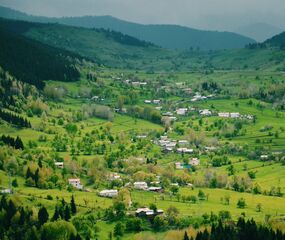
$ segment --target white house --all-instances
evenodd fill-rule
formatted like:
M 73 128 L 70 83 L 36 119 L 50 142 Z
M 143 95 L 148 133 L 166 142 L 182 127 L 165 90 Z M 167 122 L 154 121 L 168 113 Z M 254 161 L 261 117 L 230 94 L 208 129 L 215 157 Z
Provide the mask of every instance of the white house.
M 78 189 L 83 189 L 83 185 L 81 185 L 80 180 L 81 179 L 78 178 L 74 179 L 68 179 L 68 183 L 74 187 Z
M 267 160 L 268 159 L 268 155 L 261 155 L 260 158 L 262 160 Z
M 180 170 L 183 169 L 183 163 L 179 162 L 176 162 L 175 164 L 175 168 Z
M 166 112 L 161 115 L 165 116 L 169 116 L 169 117 L 173 116 L 173 113 L 171 112 Z
M 163 190 L 161 189 L 163 188 L 159 187 L 151 186 L 153 187 L 149 187 L 148 190 L 149 191 L 156 192 L 160 192 Z
M 103 197 L 107 197 L 112 198 L 117 196 L 118 194 L 118 190 L 103 190 L 99 192 L 99 196 Z
M 193 153 L 194 150 L 193 149 L 185 148 L 177 148 L 177 152 L 180 153 L 184 153 L 189 154 Z
M 12 189 L 2 189 L 1 191 L 0 189 L 0 193 L 3 194 L 12 194 Z
M 230 113 L 230 117 L 233 118 L 240 118 L 241 117 L 240 113 L 236 112 L 232 112 L 234 113 Z
M 142 190 L 147 190 L 148 188 L 148 186 L 146 182 L 134 182 L 134 184 L 133 184 L 135 189 Z
M 160 100 L 153 100 L 154 105 L 155 104 L 158 104 L 162 101 Z
M 153 102 L 150 100 L 144 100 L 144 103 L 147 104 L 151 104 Z
M 188 109 L 186 108 L 180 108 L 176 110 L 176 114 L 179 115 L 185 115 L 187 113 Z
M 121 179 L 121 176 L 117 173 L 110 173 L 109 178 L 110 181 L 117 180 Z
M 186 140 L 179 140 L 178 143 L 180 146 L 185 146 L 189 144 L 190 143 Z
M 222 112 L 218 113 L 218 115 L 219 117 L 228 118 L 230 117 L 230 113 L 228 112 Z
M 211 116 L 212 114 L 213 113 L 209 110 L 207 109 L 203 109 L 205 110 L 201 110 L 199 111 L 200 115 L 205 116 Z
M 55 162 L 55 166 L 58 168 L 63 168 L 64 167 L 64 163 L 62 162 Z
M 192 158 L 189 160 L 189 164 L 193 166 L 198 166 L 200 164 L 200 160 L 197 158 Z
M 151 216 L 156 215 L 163 214 L 163 210 L 159 209 L 156 210 L 156 212 L 153 212 L 155 211 L 148 208 L 138 208 L 135 213 L 136 213 L 136 216 Z

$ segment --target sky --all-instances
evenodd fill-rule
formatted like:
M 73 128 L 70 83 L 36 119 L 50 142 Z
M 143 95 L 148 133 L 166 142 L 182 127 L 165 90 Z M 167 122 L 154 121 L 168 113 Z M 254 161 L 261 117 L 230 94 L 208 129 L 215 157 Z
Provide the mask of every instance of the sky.
M 53 17 L 70 16 L 95 15 L 111 15 L 118 18 L 139 23 L 166 24 L 176 24 L 203 29 L 216 30 L 232 30 L 244 26 L 256 23 L 267 23 L 285 29 L 285 0 L 0 0 L 0 5 L 10 7 L 30 14 Z

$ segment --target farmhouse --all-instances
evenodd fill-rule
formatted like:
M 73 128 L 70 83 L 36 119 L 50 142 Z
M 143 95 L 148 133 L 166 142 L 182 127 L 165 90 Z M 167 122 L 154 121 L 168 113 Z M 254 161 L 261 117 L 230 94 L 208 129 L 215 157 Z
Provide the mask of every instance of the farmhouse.
M 160 104 L 161 100 L 153 100 L 153 103 L 156 104 Z
M 147 104 L 151 104 L 153 102 L 150 100 L 144 100 L 144 103 Z
M 148 188 L 148 186 L 146 182 L 134 182 L 134 184 L 133 184 L 135 189 L 142 190 L 147 190 Z
M 80 180 L 81 179 L 78 178 L 74 179 L 68 179 L 68 183 L 74 187 L 78 189 L 83 189 L 83 185 L 81 185 Z
M 117 196 L 118 194 L 118 190 L 103 190 L 99 192 L 99 196 L 103 197 L 107 197 L 112 198 Z
M 260 158 L 262 160 L 267 160 L 269 158 L 268 155 L 261 155 Z

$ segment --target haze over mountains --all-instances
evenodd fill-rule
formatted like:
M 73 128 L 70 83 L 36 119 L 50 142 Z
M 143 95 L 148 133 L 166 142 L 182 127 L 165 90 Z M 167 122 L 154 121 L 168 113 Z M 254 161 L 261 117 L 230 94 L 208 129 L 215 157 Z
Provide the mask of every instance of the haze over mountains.
M 243 36 L 239 34 L 229 32 L 207 31 L 200 30 L 174 25 L 146 25 L 128 22 L 109 16 L 93 16 L 75 17 L 53 18 L 33 16 L 4 7 L 0 7 L 0 16 L 5 18 L 47 23 L 48 22 L 58 23 L 87 28 L 101 28 L 115 30 L 142 40 L 147 41 L 164 48 L 173 49 L 182 49 L 182 50 L 194 48 L 204 50 L 213 50 L 230 49 L 241 48 L 250 43 L 254 43 L 256 41 L 251 38 Z

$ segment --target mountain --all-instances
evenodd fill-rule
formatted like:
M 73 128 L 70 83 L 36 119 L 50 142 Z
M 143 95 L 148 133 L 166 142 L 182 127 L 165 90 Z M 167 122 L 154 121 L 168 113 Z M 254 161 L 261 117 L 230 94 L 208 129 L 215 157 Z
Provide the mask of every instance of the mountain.
M 281 49 L 285 49 L 285 32 L 283 32 L 279 34 L 275 36 L 274 36 L 271 38 L 265 41 L 265 43 L 270 45 L 273 46 L 280 47 Z
M 57 49 L 35 41 L 31 40 L 7 30 L 6 28 L 0 27 L 0 66 L 6 71 L 12 74 L 19 80 L 36 86 L 41 89 L 44 85 L 44 80 L 73 81 L 77 80 L 80 75 L 75 65 L 75 55 L 65 51 Z
M 139 39 L 153 43 L 164 48 L 173 49 L 183 49 L 198 48 L 202 50 L 209 50 L 230 49 L 241 48 L 250 43 L 254 43 L 254 39 L 230 32 L 206 31 L 175 25 L 147 25 L 129 22 L 109 16 L 92 16 L 74 17 L 52 18 L 32 16 L 8 8 L 0 7 L 0 16 L 5 18 L 38 22 L 55 22 L 73 26 L 89 28 L 103 28 L 121 32 Z
M 99 64 L 103 64 L 111 67 L 124 68 L 145 68 L 147 69 L 161 62 L 160 60 L 166 58 L 170 59 L 174 54 L 172 51 L 163 49 L 152 44 L 123 34 L 119 32 L 110 31 L 102 29 L 90 29 L 57 24 L 58 23 L 37 23 L 15 20 L 0 19 L 0 27 L 14 33 L 29 39 L 35 40 L 51 47 L 63 49 L 93 61 Z M 161 68 L 167 67 L 169 66 L 162 66 Z
M 266 23 L 256 23 L 254 24 L 243 26 L 235 30 L 235 32 L 239 33 L 245 36 L 247 36 L 254 39 L 259 42 L 262 42 L 282 32 L 282 29 Z

